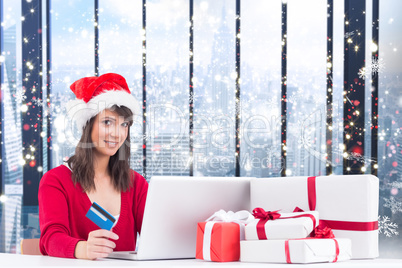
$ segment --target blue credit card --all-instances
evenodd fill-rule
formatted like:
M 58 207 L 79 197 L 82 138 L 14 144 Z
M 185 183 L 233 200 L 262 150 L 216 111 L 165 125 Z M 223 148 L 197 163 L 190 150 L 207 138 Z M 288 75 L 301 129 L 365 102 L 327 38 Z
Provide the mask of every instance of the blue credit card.
M 116 221 L 116 219 L 109 213 L 100 206 L 95 202 L 94 201 L 87 213 L 86 216 L 88 218 L 92 221 L 98 226 L 102 229 L 111 230 L 111 229 Z

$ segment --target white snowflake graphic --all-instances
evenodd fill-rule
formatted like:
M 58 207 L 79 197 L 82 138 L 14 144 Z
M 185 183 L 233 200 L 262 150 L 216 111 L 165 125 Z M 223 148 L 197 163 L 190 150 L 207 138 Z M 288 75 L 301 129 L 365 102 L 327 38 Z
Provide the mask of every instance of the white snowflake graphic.
M 294 95 L 289 96 L 287 100 L 287 102 L 295 104 L 297 104 L 298 100 L 298 96 L 296 94 L 292 94 Z
M 385 62 L 384 64 L 383 59 L 375 59 L 373 56 L 372 61 L 370 66 L 371 72 L 374 76 L 376 73 L 380 73 L 384 71 L 385 67 Z
M 372 76 L 376 76 L 375 75 L 383 72 L 385 68 L 385 64 L 383 60 L 384 59 L 377 59 L 373 57 L 371 63 L 366 67 L 362 67 L 358 72 L 358 76 L 359 78 L 364 80 L 369 77 L 370 72 Z
M 139 134 L 134 136 L 135 139 L 139 141 L 138 142 L 144 141 L 148 141 L 151 139 L 149 139 L 150 137 L 148 133 L 148 132 L 143 133 L 145 134 L 140 134 L 139 132 Z
M 146 133 L 142 135 L 142 139 L 145 141 L 147 141 L 149 138 L 148 133 Z
M 270 99 L 269 98 L 266 102 L 265 100 L 265 105 L 268 107 L 274 107 L 278 105 L 279 105 L 279 101 L 277 99 L 273 98 Z
M 284 164 L 283 158 L 281 155 L 280 151 L 278 151 L 278 147 L 276 146 L 268 146 L 263 149 L 265 150 L 267 154 L 266 168 L 277 171 L 278 172 L 282 171 Z
M 305 126 L 305 122 L 303 121 L 298 120 L 298 129 L 302 130 L 301 131 L 300 135 L 299 142 L 303 147 L 310 147 L 313 142 L 312 136 L 312 128 L 310 127 Z
M 225 134 L 227 134 L 225 130 L 229 128 L 228 123 L 226 120 L 218 119 L 211 125 L 212 135 L 211 141 L 218 147 L 221 148 L 225 147 L 226 142 L 227 144 L 228 136 Z
M 391 198 L 383 198 L 385 202 L 384 207 L 390 208 L 392 213 L 394 214 L 398 212 L 402 212 L 402 202 L 398 201 L 394 196 L 389 197 Z
M 235 107 L 235 111 L 236 115 L 240 115 L 241 113 L 242 106 L 240 101 L 239 99 L 236 103 Z
M 354 35 L 355 34 L 354 31 L 350 31 L 352 32 L 346 32 L 345 35 L 345 39 L 346 39 Z
M 358 75 L 359 79 L 363 79 L 364 81 L 367 77 L 368 79 L 368 74 L 366 72 L 366 68 L 364 67 L 360 69 L 359 70 Z
M 348 160 L 354 160 L 358 161 L 362 163 L 368 164 L 374 161 L 375 160 L 369 159 L 371 158 L 366 158 L 362 155 L 358 153 L 354 152 L 350 152 L 350 153 L 347 157 Z
M 386 216 L 379 216 L 378 219 L 378 228 L 379 234 L 383 234 L 387 237 L 392 237 L 394 234 L 395 236 L 399 235 L 399 234 L 398 230 L 397 232 L 398 226 L 396 223 L 390 222 L 390 219 Z
M 25 92 L 21 91 L 22 92 L 16 92 L 14 96 L 17 103 L 20 103 L 26 100 L 27 99 L 27 95 L 26 97 Z
M 48 103 L 44 101 L 42 104 L 38 104 L 39 107 L 41 105 L 45 108 L 43 108 L 45 116 L 50 115 L 54 116 L 52 117 L 58 117 L 56 116 L 65 112 L 62 110 L 64 109 L 65 109 L 66 104 L 64 103 L 59 106 L 57 106 L 53 103 Z
M 190 92 L 189 97 L 189 103 L 195 103 L 197 100 L 197 96 L 194 92 Z
M 280 152 L 276 147 L 272 146 L 268 146 L 263 149 L 266 151 L 266 152 L 269 159 L 275 158 L 279 158 L 281 157 L 281 153 Z
M 402 182 L 401 181 L 397 181 L 392 183 L 391 182 L 391 187 L 394 188 L 402 189 Z
M 32 103 L 37 106 L 40 107 L 46 107 L 47 103 L 46 101 L 43 101 L 39 98 L 35 98 L 31 99 Z

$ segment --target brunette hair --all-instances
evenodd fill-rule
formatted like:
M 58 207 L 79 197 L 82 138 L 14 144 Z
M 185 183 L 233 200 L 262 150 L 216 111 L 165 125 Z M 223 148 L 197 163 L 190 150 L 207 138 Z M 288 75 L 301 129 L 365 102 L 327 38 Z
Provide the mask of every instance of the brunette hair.
M 71 156 L 67 161 L 68 166 L 72 169 L 72 179 L 75 185 L 78 181 L 85 192 L 89 192 L 96 189 L 94 181 L 95 171 L 94 173 L 93 154 L 94 146 L 91 137 L 91 133 L 97 116 L 90 119 L 85 126 L 80 140 L 75 150 L 75 155 Z M 108 168 L 114 188 L 119 191 L 126 191 L 132 184 L 130 176 L 130 127 L 128 130 L 128 134 L 126 139 L 115 155 L 111 156 L 109 161 Z M 121 107 L 114 105 L 109 109 L 124 117 L 129 123 L 129 127 L 133 124 L 133 114 L 129 108 L 122 106 Z

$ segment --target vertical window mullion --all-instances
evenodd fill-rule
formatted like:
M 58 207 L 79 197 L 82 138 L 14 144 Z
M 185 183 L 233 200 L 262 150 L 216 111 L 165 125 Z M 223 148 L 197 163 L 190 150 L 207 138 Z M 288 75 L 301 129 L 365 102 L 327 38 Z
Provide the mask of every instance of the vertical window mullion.
M 95 65 L 94 68 L 94 72 L 95 76 L 99 76 L 99 30 L 98 26 L 99 18 L 99 0 L 94 0 L 94 61 Z
M 236 43 L 236 54 L 235 58 L 236 70 L 236 81 L 235 100 L 235 104 L 237 108 L 235 110 L 235 147 L 236 145 L 235 152 L 235 176 L 238 177 L 240 176 L 240 121 L 241 111 L 240 106 L 241 108 L 240 95 L 240 61 L 241 57 L 240 52 L 240 26 L 240 21 L 241 15 L 240 10 L 241 4 L 241 0 L 236 0 L 236 39 L 235 37 Z
M 3 91 L 3 87 L 0 87 L 0 141 L 0 197 L 3 193 L 3 179 L 5 175 L 3 161 L 4 146 L 3 135 L 4 122 L 3 117 L 3 95 L 4 97 Z M 3 50 L 3 1 L 0 1 L 0 52 L 0 56 L 2 56 Z M 3 79 L 4 63 L 0 62 L 0 85 L 3 85 Z M 2 249 L 2 244 L 0 241 L 0 249 Z M 0 219 L 0 220 L 3 224 L 4 219 Z M 3 232 L 3 229 L 1 227 L 0 232 Z
M 365 64 L 365 1 L 359 1 L 345 0 L 345 24 L 344 29 L 345 33 L 354 32 L 353 36 L 344 39 L 344 114 L 343 118 L 344 122 L 344 139 L 345 151 L 347 155 L 344 159 L 343 174 L 360 174 L 365 172 L 362 169 L 365 163 L 360 161 L 364 155 L 364 132 L 365 124 L 364 120 L 365 108 L 365 86 L 364 77 L 359 77 L 359 71 L 364 70 Z
M 146 148 L 147 144 L 146 143 L 146 111 L 147 107 L 146 102 L 146 0 L 143 0 L 143 6 L 142 4 L 143 9 L 142 16 L 143 35 L 142 50 L 143 51 L 142 58 L 142 68 L 143 78 L 142 85 L 143 89 L 142 93 L 143 97 L 142 107 L 143 127 L 143 148 L 142 152 L 143 156 L 143 175 L 147 180 L 147 173 Z
M 34 0 L 30 2 L 22 1 L 22 33 L 23 38 L 22 43 L 22 85 L 25 90 L 26 101 L 22 104 L 27 106 L 27 111 L 22 114 L 22 125 L 24 130 L 22 132 L 22 139 L 23 157 L 26 162 L 23 168 L 23 206 L 37 206 L 38 202 L 37 198 L 39 183 L 42 173 L 41 169 L 43 165 L 42 152 L 42 138 L 40 135 L 42 132 L 42 108 L 39 104 L 43 98 L 42 93 L 42 79 L 41 75 L 42 69 L 42 40 L 41 31 L 42 27 L 41 10 L 41 0 Z
M 194 133 L 193 128 L 194 97 L 193 78 L 193 43 L 194 39 L 193 32 L 194 23 L 193 19 L 194 7 L 194 0 L 189 0 L 189 18 L 190 22 L 189 31 L 189 157 L 190 161 L 189 172 L 189 176 L 193 176 L 194 171 L 193 158 L 193 137 Z
M 47 91 L 46 102 L 48 111 L 50 111 L 51 104 L 50 102 L 52 90 L 52 64 L 51 51 L 52 47 L 51 38 L 51 13 L 50 15 L 51 7 L 51 0 L 46 0 L 46 43 L 47 41 L 46 48 L 46 93 Z M 52 116 L 50 112 L 47 112 L 47 167 L 49 171 L 52 167 L 52 149 L 51 128 Z
M 371 113 L 372 111 L 371 118 L 371 154 L 372 164 L 371 171 L 373 175 L 377 176 L 378 168 L 378 74 L 372 76 L 371 93 Z M 372 61 L 378 62 L 379 50 L 379 0 L 373 0 L 373 6 L 372 29 L 372 42 L 377 46 L 377 50 L 372 52 Z
M 333 116 L 333 20 L 333 0 L 327 0 L 327 15 L 328 13 L 327 22 L 327 85 L 326 90 L 327 88 L 326 96 L 327 94 L 326 103 L 326 150 L 326 174 L 328 175 L 332 173 L 332 144 L 333 136 L 332 138 Z
M 286 133 L 287 129 L 287 86 L 286 87 L 287 81 L 287 2 L 282 2 L 282 44 L 281 67 L 281 157 L 282 165 L 281 176 L 286 176 L 286 145 L 287 137 Z

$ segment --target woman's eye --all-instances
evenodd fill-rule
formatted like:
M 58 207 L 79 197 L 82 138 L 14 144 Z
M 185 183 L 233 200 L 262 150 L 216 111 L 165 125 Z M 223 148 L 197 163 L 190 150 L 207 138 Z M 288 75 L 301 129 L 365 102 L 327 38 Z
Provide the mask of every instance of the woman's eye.
M 121 125 L 124 127 L 128 127 L 128 122 L 125 122 Z
M 111 125 L 111 121 L 109 120 L 104 120 L 103 123 L 108 126 Z

